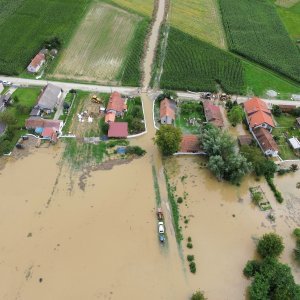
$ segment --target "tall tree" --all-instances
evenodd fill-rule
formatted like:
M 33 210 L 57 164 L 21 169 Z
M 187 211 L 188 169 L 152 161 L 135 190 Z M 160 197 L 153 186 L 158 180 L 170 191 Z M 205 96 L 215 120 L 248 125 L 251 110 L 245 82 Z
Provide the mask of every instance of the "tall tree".
M 154 141 L 158 146 L 163 155 L 167 156 L 176 153 L 179 149 L 182 136 L 181 130 L 179 128 L 169 125 L 162 125 L 159 130 L 157 130 Z

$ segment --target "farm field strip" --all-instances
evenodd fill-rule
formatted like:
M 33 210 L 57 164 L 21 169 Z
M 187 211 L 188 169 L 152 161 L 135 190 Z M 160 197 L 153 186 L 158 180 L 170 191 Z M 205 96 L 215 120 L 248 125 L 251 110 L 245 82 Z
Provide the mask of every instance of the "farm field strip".
M 299 0 L 276 0 L 276 5 L 284 7 L 290 7 L 300 2 Z
M 53 76 L 59 79 L 63 78 L 102 82 L 106 82 L 114 80 L 126 56 L 128 44 L 133 37 L 136 25 L 139 23 L 140 18 L 127 12 L 103 3 L 95 2 L 81 24 L 67 48 L 62 55 L 59 64 L 54 71 Z
M 23 71 L 34 56 L 42 47 L 45 41 L 53 37 L 58 37 L 66 45 L 73 32 L 73 30 L 81 20 L 91 0 L 66 0 L 62 1 L 58 0 L 51 1 L 45 0 L 40 0 L 38 5 L 44 9 L 38 9 L 35 0 L 27 0 L 22 2 L 18 1 L 3 2 L 7 5 L 1 6 L 1 13 L 2 17 L 0 23 L 1 36 L 0 51 L 0 73 L 10 75 L 17 75 Z M 19 3 L 22 3 L 18 6 L 13 6 Z
M 217 0 L 187 0 L 183 1 L 179 0 L 171 0 L 170 17 L 170 22 L 172 26 L 196 38 L 198 38 L 214 45 L 220 48 L 226 49 L 226 38 L 221 18 L 219 11 Z
M 300 52 L 290 38 L 278 15 L 273 3 L 266 0 L 247 0 L 233 1 L 219 0 L 223 21 L 227 37 L 228 46 L 230 50 L 248 59 L 256 62 L 279 73 L 296 81 L 300 82 Z
M 113 3 L 121 7 L 145 16 L 151 17 L 153 11 L 154 1 L 156 0 L 146 0 L 140 1 L 142 0 L 111 0 L 107 2 L 109 2 Z

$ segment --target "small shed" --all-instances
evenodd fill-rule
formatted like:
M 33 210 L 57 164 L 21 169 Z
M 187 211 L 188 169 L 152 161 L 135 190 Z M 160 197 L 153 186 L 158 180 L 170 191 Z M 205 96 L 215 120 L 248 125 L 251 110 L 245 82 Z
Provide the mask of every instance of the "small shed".
M 289 113 L 293 111 L 296 107 L 295 105 L 278 105 L 282 112 L 287 113 Z
M 289 141 L 289 142 L 291 146 L 294 150 L 299 150 L 300 148 L 300 142 L 297 138 L 293 137 L 294 138 L 290 138 Z
M 240 146 L 246 145 L 250 145 L 251 144 L 253 140 L 252 136 L 248 135 L 241 135 L 237 137 L 238 141 L 238 142 Z
M 291 99 L 295 101 L 300 101 L 300 94 L 292 94 L 292 98 Z
M 201 149 L 200 146 L 200 144 L 199 137 L 195 135 L 183 135 L 182 138 L 180 146 L 180 152 L 183 153 L 199 153 Z

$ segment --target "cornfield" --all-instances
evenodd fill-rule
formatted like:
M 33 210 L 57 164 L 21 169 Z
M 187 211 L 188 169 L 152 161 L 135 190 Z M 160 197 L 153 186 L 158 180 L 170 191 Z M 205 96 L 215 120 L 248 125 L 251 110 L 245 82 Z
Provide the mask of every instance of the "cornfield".
M 202 91 L 216 91 L 219 85 L 225 91 L 229 93 L 241 93 L 244 89 L 244 74 L 241 61 L 233 55 L 204 42 L 194 38 L 173 28 L 170 29 L 166 56 L 163 68 L 163 73 L 161 78 L 160 87 L 168 89 Z
M 248 59 L 256 62 L 296 81 L 300 82 L 300 54 L 297 46 L 293 43 L 279 17 L 273 4 L 267 0 L 241 0 L 235 1 L 223 0 L 219 0 L 220 7 L 228 43 L 230 50 Z

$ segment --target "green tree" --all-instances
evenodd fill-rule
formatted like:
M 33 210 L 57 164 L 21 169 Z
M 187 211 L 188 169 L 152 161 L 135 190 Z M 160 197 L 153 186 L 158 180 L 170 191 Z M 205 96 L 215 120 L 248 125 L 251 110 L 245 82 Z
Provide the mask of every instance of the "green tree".
M 157 145 L 162 153 L 162 154 L 166 156 L 171 155 L 178 151 L 179 149 L 182 136 L 181 130 L 180 129 L 173 126 L 167 125 L 162 125 L 159 130 L 157 130 L 154 141 Z
M 231 136 L 224 132 L 213 126 L 209 125 L 200 131 L 203 148 L 209 157 L 208 167 L 216 177 L 220 180 L 226 180 L 233 183 L 239 183 L 242 177 L 246 174 L 250 172 L 251 168 L 251 164 L 247 162 L 246 158 L 240 154 L 236 150 L 235 143 Z
M 273 105 L 272 108 L 272 114 L 275 116 L 279 117 L 282 113 L 282 111 L 278 105 Z
M 191 300 L 204 300 L 206 299 L 203 292 L 199 291 L 196 292 L 192 295 Z
M 251 300 L 269 300 L 268 294 L 270 286 L 269 285 L 268 280 L 265 279 L 264 276 L 258 273 L 255 277 L 254 280 L 249 289 L 249 296 Z
M 248 160 L 246 161 L 251 162 L 253 169 L 255 172 L 257 176 L 261 176 L 274 177 L 274 173 L 276 172 L 277 168 L 277 166 L 273 161 L 266 158 L 258 147 L 254 146 L 243 145 L 241 148 L 241 152 L 244 157 Z
M 6 111 L 0 113 L 0 121 L 8 125 L 10 125 L 15 124 L 17 120 L 16 119 L 14 113 L 10 110 L 6 109 L 8 110 L 4 110 Z
M 18 103 L 16 106 L 16 109 L 18 113 L 22 115 L 29 114 L 30 110 L 31 110 L 30 107 L 28 107 L 22 104 Z
M 243 121 L 244 113 L 244 112 L 241 106 L 240 105 L 237 105 L 233 106 L 231 110 L 230 110 L 228 114 L 228 118 L 231 124 L 234 126 L 242 122 Z
M 267 233 L 269 234 L 264 234 L 262 238 L 260 239 L 258 244 L 257 247 L 257 251 L 260 255 L 263 258 L 267 257 L 271 257 L 275 258 L 279 257 L 282 252 L 283 252 L 284 248 L 283 242 L 281 237 L 274 233 Z

